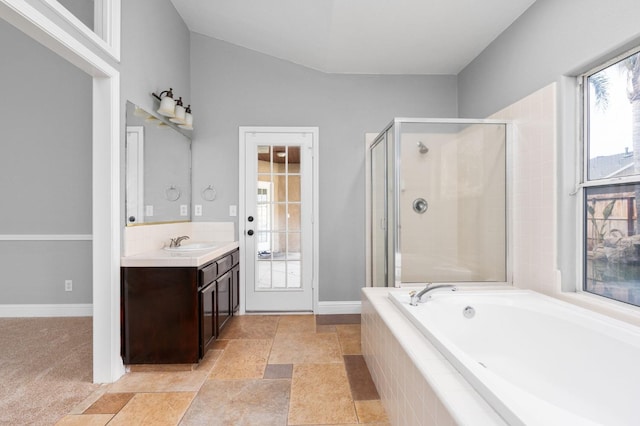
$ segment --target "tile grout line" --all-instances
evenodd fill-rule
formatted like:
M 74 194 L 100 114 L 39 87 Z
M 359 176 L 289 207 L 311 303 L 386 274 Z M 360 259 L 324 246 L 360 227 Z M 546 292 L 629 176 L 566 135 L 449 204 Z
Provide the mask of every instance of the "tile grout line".
M 210 369 L 207 373 L 204 379 L 195 393 L 189 404 L 178 420 L 175 426 L 178 426 L 184 418 L 196 399 L 198 395 L 202 388 L 209 379 L 212 372 L 219 360 L 222 355 L 222 352 L 216 359 Z M 221 350 L 223 353 L 226 348 Z M 213 349 L 210 349 L 206 352 L 208 352 Z M 207 355 L 205 352 L 205 356 Z M 192 372 L 194 371 L 196 370 L 192 370 Z

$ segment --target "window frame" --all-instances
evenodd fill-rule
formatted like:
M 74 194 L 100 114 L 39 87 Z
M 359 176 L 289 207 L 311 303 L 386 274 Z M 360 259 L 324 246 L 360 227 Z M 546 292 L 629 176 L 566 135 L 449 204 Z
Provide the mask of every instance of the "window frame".
M 577 77 L 578 93 L 578 145 L 579 181 L 576 200 L 577 204 L 576 212 L 578 216 L 577 221 L 579 228 L 578 233 L 580 240 L 577 267 L 576 293 L 616 306 L 640 312 L 640 306 L 631 303 L 608 297 L 586 290 L 587 241 L 588 237 L 587 233 L 586 194 L 587 188 L 612 188 L 623 185 L 636 184 L 640 185 L 640 174 L 617 177 L 604 178 L 589 180 L 589 150 L 590 146 L 589 119 L 589 108 L 590 94 L 588 78 L 593 75 L 629 57 L 640 53 L 640 46 L 636 46 L 588 70 Z
M 121 56 L 121 0 L 95 0 L 94 21 L 94 29 L 89 28 L 71 12 L 64 7 L 58 0 L 39 0 L 43 5 L 81 34 L 84 38 L 110 56 L 118 62 L 120 62 Z

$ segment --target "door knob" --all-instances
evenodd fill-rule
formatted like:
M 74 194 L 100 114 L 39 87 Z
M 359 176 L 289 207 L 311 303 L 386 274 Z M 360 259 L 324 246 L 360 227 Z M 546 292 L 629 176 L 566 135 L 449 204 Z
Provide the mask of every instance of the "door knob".
M 247 220 L 250 222 L 253 222 L 254 219 L 253 216 L 249 216 Z
M 251 236 L 254 234 L 254 231 L 252 230 L 248 230 L 247 233 L 250 237 Z

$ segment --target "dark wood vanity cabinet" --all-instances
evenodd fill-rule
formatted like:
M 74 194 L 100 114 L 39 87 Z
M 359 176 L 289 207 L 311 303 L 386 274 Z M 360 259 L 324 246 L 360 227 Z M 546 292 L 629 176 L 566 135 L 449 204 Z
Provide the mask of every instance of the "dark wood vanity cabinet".
M 121 326 L 122 354 L 125 364 L 156 363 L 193 363 L 199 360 L 199 308 L 197 296 L 197 269 L 177 267 L 126 267 L 122 269 L 121 290 Z
M 121 272 L 121 332 L 122 356 L 125 364 L 166 363 L 195 363 L 204 356 L 209 344 L 218 337 L 227 320 L 237 311 L 239 303 L 239 253 L 237 249 L 199 267 L 122 267 Z

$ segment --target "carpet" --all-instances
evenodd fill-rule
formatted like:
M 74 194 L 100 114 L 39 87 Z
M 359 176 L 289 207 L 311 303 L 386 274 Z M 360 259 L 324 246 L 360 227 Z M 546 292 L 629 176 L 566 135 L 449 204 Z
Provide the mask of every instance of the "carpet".
M 92 317 L 73 317 L 71 318 L 0 318 L 0 424 L 23 425 L 52 425 L 101 386 L 92 382 Z

